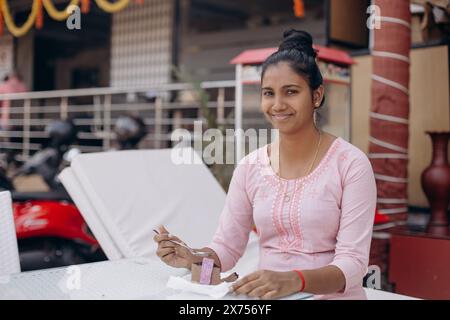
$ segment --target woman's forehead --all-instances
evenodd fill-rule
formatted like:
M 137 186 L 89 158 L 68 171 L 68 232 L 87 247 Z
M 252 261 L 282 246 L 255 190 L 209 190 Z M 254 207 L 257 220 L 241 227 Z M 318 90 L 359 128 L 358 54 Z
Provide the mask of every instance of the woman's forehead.
M 279 63 L 268 66 L 266 70 L 262 79 L 262 87 L 282 87 L 291 84 L 301 86 L 308 85 L 305 79 L 291 68 L 291 66 L 286 62 L 281 62 Z

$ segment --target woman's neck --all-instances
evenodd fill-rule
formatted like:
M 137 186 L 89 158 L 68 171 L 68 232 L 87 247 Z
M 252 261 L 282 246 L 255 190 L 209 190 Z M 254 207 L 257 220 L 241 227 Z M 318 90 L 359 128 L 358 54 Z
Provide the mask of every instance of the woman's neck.
M 284 161 L 291 162 L 297 162 L 301 159 L 307 160 L 311 157 L 309 156 L 316 151 L 320 133 L 318 129 L 313 125 L 310 126 L 294 134 L 284 134 L 280 133 L 279 142 L 279 151 Z

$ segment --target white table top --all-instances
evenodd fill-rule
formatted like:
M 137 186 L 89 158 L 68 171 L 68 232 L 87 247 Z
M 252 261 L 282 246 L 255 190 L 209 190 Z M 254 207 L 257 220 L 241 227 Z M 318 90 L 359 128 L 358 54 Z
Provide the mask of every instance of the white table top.
M 195 295 L 187 295 L 166 287 L 169 276 L 183 276 L 187 274 L 187 270 L 171 268 L 156 260 L 140 259 L 130 259 L 126 260 L 107 261 L 68 267 L 25 272 L 4 277 L 0 277 L 0 299 L 26 299 L 41 300 L 58 299 L 62 300 L 73 299 L 86 299 L 90 300 L 109 299 L 195 299 Z M 373 289 L 366 289 L 369 300 L 392 299 L 396 300 L 413 298 Z M 227 296 L 223 299 L 237 299 L 233 296 Z M 198 296 L 198 299 L 205 299 L 205 296 Z

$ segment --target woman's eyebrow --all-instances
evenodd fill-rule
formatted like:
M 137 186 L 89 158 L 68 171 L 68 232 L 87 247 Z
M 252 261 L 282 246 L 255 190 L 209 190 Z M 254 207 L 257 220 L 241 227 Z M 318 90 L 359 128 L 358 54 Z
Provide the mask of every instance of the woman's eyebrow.
M 294 84 L 287 84 L 289 85 L 285 85 L 281 88 L 285 88 L 294 87 L 301 88 L 301 86 Z
M 303 88 L 299 85 L 293 84 L 290 84 L 282 86 L 283 89 L 290 88 L 290 87 Z M 262 87 L 261 90 L 273 90 L 273 88 L 269 87 Z
M 299 85 L 293 84 L 290 84 L 282 86 L 283 90 L 284 89 L 292 87 L 301 88 L 299 89 L 303 88 Z M 262 87 L 261 90 L 273 90 L 273 88 L 269 87 Z

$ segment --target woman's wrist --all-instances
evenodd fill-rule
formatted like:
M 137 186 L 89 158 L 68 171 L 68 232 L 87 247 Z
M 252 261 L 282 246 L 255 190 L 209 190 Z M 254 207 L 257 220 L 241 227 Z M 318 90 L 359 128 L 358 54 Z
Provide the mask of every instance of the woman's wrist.
M 301 270 L 293 270 L 292 273 L 292 275 L 294 279 L 293 284 L 294 282 L 295 292 L 303 292 L 305 288 L 306 284 L 304 276 Z
M 198 264 L 202 263 L 203 257 L 204 256 L 196 256 L 192 254 L 191 254 L 187 257 L 185 257 L 186 263 L 183 267 L 189 270 L 193 269 L 192 268 L 192 264 Z M 206 252 L 210 254 L 207 257 L 214 260 L 214 265 L 220 268 L 221 268 L 220 260 L 214 250 L 211 249 L 207 247 L 205 247 L 201 249 L 194 249 L 195 252 Z

